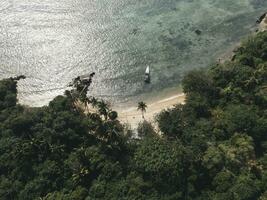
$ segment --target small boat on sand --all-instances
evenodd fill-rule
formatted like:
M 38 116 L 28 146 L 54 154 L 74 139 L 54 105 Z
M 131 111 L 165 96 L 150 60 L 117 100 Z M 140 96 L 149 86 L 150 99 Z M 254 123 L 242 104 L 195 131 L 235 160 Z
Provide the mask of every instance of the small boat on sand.
M 150 83 L 150 68 L 148 65 L 145 72 L 145 80 L 144 78 L 145 83 Z

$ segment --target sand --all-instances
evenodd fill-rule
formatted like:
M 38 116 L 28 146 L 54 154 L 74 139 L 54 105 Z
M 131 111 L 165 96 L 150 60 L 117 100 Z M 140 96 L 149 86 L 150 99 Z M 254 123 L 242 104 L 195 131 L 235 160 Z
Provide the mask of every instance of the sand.
M 146 111 L 144 115 L 145 119 L 153 124 L 155 123 L 154 121 L 154 117 L 163 110 L 165 109 L 172 108 L 174 105 L 179 104 L 183 104 L 185 100 L 185 94 L 183 93 L 165 97 L 164 99 L 159 100 L 152 103 L 148 103 Z M 114 109 L 118 112 L 119 118 L 119 120 L 124 123 L 129 125 L 132 129 L 136 129 L 140 121 L 141 123 L 144 119 L 142 117 L 141 111 L 137 111 L 137 105 L 136 107 L 132 107 L 123 109 L 117 108 L 119 109 Z
M 259 26 L 259 30 L 262 31 L 266 31 L 267 29 L 267 15 L 262 21 Z
M 149 121 L 153 124 L 156 125 L 154 117 L 163 110 L 165 109 L 172 108 L 174 105 L 179 104 L 183 104 L 185 101 L 185 94 L 183 93 L 179 93 L 172 95 L 168 95 L 164 98 L 147 104 L 147 109 L 145 115 L 145 120 Z M 137 110 L 137 106 L 135 107 L 125 108 L 121 108 L 113 109 L 118 112 L 119 118 L 120 121 L 129 125 L 132 129 L 136 129 L 138 126 L 139 122 L 143 121 L 141 112 Z M 219 62 L 223 63 L 224 62 L 230 59 L 233 55 L 233 50 L 240 46 L 240 42 L 232 47 L 231 47 L 229 51 L 228 51 L 219 58 Z M 267 29 L 267 15 L 264 20 L 260 23 L 259 27 L 259 31 L 266 31 Z

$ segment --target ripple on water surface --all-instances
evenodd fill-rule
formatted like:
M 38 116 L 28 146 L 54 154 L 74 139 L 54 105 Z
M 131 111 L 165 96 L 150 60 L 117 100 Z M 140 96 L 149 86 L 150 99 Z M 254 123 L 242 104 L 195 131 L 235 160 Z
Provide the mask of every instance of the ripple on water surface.
M 249 33 L 254 25 L 256 17 L 267 8 L 267 2 L 263 0 L 254 1 L 250 0 L 190 0 L 153 0 L 149 1 L 129 0 L 29 0 L 1 0 L 0 8 L 0 78 L 24 74 L 28 77 L 19 83 L 19 98 L 22 103 L 38 106 L 45 104 L 55 96 L 63 93 L 68 83 L 76 76 L 89 73 L 95 71 L 96 75 L 90 91 L 92 95 L 105 98 L 114 101 L 126 102 L 134 97 L 136 101 L 141 98 L 141 94 L 148 93 L 152 94 L 165 88 L 177 86 L 182 78 L 184 73 L 190 69 L 204 67 L 215 61 L 217 56 L 224 52 L 226 48 L 235 43 L 242 37 Z M 150 85 L 145 85 L 143 81 L 143 75 L 146 65 L 151 65 L 152 81 Z M 200 30 L 202 34 L 196 34 L 195 30 Z

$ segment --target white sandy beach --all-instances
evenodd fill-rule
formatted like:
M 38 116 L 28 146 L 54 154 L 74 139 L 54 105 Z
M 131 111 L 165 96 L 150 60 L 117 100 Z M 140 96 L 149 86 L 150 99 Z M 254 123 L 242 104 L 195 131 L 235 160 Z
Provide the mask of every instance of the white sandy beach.
M 165 109 L 171 108 L 175 105 L 180 103 L 183 104 L 185 100 L 185 93 L 181 93 L 176 95 L 166 97 L 166 98 L 150 103 L 147 104 L 147 109 L 145 115 L 144 115 L 146 120 L 152 122 L 150 123 L 154 123 L 154 117 L 161 111 Z M 141 112 L 137 110 L 137 107 L 129 107 L 131 108 L 119 109 L 114 109 L 118 111 L 119 116 L 119 120 L 124 123 L 129 124 L 133 129 L 137 128 L 139 123 L 143 120 L 142 117 Z

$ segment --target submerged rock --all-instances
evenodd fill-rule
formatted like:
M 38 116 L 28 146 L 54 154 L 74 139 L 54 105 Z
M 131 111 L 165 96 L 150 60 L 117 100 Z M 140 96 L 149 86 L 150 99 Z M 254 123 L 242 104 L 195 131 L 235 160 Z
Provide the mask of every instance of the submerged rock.
M 202 31 L 198 29 L 196 31 L 195 29 L 195 33 L 198 35 L 201 35 L 202 33 Z

